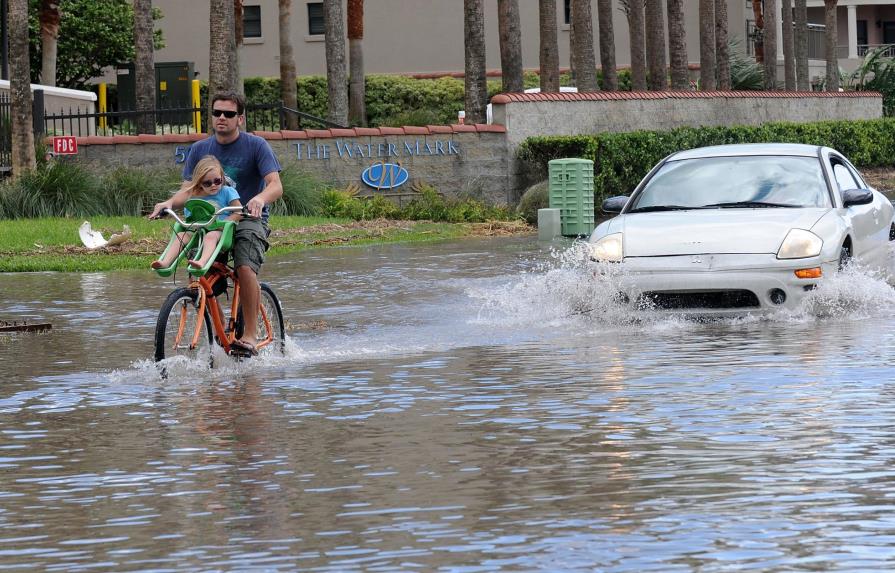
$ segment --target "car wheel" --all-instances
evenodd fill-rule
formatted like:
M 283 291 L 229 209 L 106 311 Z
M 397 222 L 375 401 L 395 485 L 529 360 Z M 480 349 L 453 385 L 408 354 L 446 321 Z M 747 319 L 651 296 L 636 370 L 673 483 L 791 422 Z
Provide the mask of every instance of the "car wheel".
M 838 270 L 843 270 L 848 264 L 851 258 L 850 248 L 847 245 L 843 244 L 841 248 L 839 257 Z

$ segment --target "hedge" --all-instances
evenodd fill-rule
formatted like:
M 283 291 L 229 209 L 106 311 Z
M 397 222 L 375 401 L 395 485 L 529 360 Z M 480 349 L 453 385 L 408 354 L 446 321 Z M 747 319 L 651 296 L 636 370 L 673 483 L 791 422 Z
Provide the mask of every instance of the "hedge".
M 599 202 L 610 196 L 629 194 L 650 169 L 665 157 L 676 151 L 720 144 L 772 142 L 801 143 L 826 146 L 836 149 L 845 155 L 858 167 L 881 167 L 895 165 L 895 117 L 871 120 L 851 121 L 827 121 L 811 123 L 776 122 L 757 126 L 707 127 L 683 127 L 668 131 L 641 131 L 626 133 L 603 133 L 594 135 L 535 137 L 525 140 L 516 152 L 518 158 L 529 163 L 546 178 L 548 162 L 553 159 L 575 157 L 594 160 L 594 198 Z

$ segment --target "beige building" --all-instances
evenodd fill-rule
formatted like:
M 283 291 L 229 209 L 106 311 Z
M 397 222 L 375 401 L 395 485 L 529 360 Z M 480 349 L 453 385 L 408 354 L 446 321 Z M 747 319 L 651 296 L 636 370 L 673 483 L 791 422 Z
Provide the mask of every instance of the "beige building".
M 463 0 L 368 0 L 365 5 L 364 62 L 367 73 L 419 73 L 462 72 L 464 68 L 463 21 Z M 157 24 L 164 32 L 166 46 L 155 54 L 156 61 L 194 61 L 198 79 L 208 79 L 209 6 L 207 1 L 154 0 L 153 5 L 163 12 L 164 18 Z M 277 0 L 245 0 L 245 42 L 241 57 L 244 76 L 279 76 L 279 17 Z M 298 75 L 325 74 L 322 1 L 292 0 L 291 34 Z M 537 0 L 520 0 L 523 68 L 535 70 L 539 67 L 538 4 Z M 500 70 L 497 15 L 497 0 L 485 0 L 487 69 Z M 616 0 L 613 13 L 617 65 L 623 67 L 630 63 L 630 52 L 627 19 Z M 685 2 L 686 34 L 690 62 L 697 63 L 699 59 L 698 26 L 698 1 Z M 743 0 L 728 0 L 729 35 L 738 38 L 745 50 L 746 8 L 750 3 Z M 561 67 L 569 66 L 569 49 L 568 0 L 557 0 L 557 12 Z M 595 36 L 597 32 L 596 1 L 593 5 Z M 595 48 L 599 62 L 598 42 L 595 37 Z

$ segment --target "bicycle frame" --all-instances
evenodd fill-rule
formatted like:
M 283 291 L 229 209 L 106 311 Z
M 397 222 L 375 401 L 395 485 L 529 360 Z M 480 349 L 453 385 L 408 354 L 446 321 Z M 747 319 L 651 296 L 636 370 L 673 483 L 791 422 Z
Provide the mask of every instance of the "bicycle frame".
M 234 269 L 222 262 L 215 260 L 203 275 L 192 278 L 189 287 L 198 293 L 198 311 L 195 325 L 187 324 L 187 311 L 185 307 L 181 309 L 178 326 L 173 345 L 175 349 L 179 347 L 185 336 L 189 336 L 189 347 L 192 351 L 198 347 L 207 308 L 211 320 L 212 330 L 217 343 L 222 347 L 227 354 L 231 354 L 232 346 L 236 338 L 236 323 L 240 302 L 240 290 L 238 277 Z M 257 341 L 255 348 L 260 349 L 272 343 L 275 335 L 265 306 L 259 302 L 260 319 L 266 334 L 264 338 Z M 196 231 L 197 236 L 202 235 L 205 226 L 212 222 L 217 215 L 223 212 L 241 211 L 242 207 L 224 207 L 216 212 L 211 220 L 205 223 L 185 223 L 173 211 L 165 210 L 171 215 L 185 228 Z M 215 294 L 216 290 L 221 294 L 227 290 L 227 281 L 232 281 L 233 287 L 229 316 L 225 316 L 224 311 Z M 224 281 L 224 289 L 216 289 L 220 281 Z M 192 326 L 192 332 L 188 334 L 188 329 Z

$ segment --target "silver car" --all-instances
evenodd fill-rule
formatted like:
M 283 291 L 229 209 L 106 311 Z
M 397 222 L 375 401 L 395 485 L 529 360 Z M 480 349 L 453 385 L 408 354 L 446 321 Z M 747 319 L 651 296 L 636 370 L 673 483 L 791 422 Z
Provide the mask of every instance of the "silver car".
M 658 163 L 629 196 L 612 197 L 603 202 L 603 211 L 619 215 L 597 226 L 587 244 L 591 260 L 619 264 L 621 297 L 642 308 L 674 309 L 686 312 L 721 314 L 786 308 L 795 309 L 806 294 L 849 262 L 893 276 L 891 243 L 895 238 L 895 208 L 885 196 L 871 188 L 843 155 L 830 148 L 796 144 L 744 144 L 700 148 L 675 153 Z

